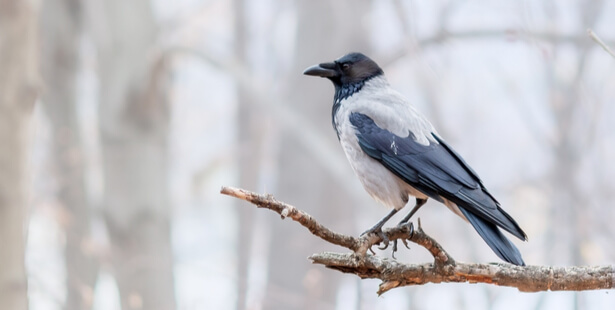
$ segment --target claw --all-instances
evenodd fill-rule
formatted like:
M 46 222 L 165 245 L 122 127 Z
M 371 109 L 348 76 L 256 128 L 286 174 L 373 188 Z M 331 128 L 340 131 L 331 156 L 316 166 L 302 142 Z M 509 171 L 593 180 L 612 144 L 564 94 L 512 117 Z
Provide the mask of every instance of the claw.
M 398 226 L 402 227 L 408 225 L 409 227 L 410 233 L 410 237 L 412 237 L 414 233 L 414 226 L 412 222 L 408 223 L 400 223 L 400 225 Z M 397 239 L 393 241 L 392 254 L 392 256 L 395 260 L 395 254 L 398 250 L 398 239 Z M 407 239 L 401 239 L 402 242 L 407 249 L 411 249 L 410 248 L 406 240 Z
M 388 248 L 390 242 L 387 236 L 382 230 L 380 227 L 372 227 L 372 228 L 364 232 L 359 237 L 363 237 L 369 234 L 375 234 L 382 240 L 378 243 L 382 243 L 383 245 L 378 247 L 379 250 L 384 250 Z M 373 243 L 369 248 L 370 252 L 374 255 L 375 255 L 375 253 L 371 246 L 375 245 Z
M 384 244 L 383 245 L 377 248 L 381 249 L 379 250 L 384 250 L 388 248 L 390 242 L 386 234 L 383 233 L 381 229 L 379 229 L 376 233 L 381 239 L 382 241 L 380 242 Z
M 393 241 L 392 256 L 393 259 L 396 259 L 395 254 L 397 251 L 397 239 Z
M 407 239 L 402 239 L 402 242 L 406 248 L 410 250 L 410 248 L 406 240 Z
M 389 244 L 390 243 L 384 243 L 383 245 L 378 247 L 379 250 L 386 250 L 388 248 Z

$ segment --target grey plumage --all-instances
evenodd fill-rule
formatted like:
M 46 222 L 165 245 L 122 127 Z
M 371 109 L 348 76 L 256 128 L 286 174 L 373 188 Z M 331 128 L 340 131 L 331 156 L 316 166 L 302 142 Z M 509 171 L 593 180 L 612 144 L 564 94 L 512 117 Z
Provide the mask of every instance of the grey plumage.
M 476 173 L 438 134 L 430 122 L 423 116 L 402 96 L 391 88 L 382 71 L 375 62 L 360 53 L 351 53 L 331 63 L 320 64 L 306 69 L 305 74 L 326 77 L 332 81 L 335 87 L 332 121 L 342 147 L 354 171 L 369 194 L 376 200 L 399 211 L 407 204 L 410 195 L 420 199 L 432 198 L 443 203 L 456 214 L 471 224 L 485 241 L 500 258 L 513 264 L 525 265 L 517 248 L 499 231 L 498 226 L 525 241 L 526 235 L 514 220 L 500 206 L 493 196 L 489 193 Z

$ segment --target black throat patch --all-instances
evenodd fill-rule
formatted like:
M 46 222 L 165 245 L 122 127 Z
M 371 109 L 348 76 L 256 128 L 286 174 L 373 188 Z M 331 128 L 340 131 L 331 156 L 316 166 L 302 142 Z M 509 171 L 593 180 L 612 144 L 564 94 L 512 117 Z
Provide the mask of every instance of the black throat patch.
M 335 86 L 334 104 L 338 104 L 343 100 L 351 96 L 362 88 L 367 80 L 362 81 L 349 84 L 344 84 L 340 86 Z
M 372 79 L 370 78 L 358 82 L 340 85 L 335 85 L 335 90 L 334 101 L 332 109 L 332 124 L 334 128 L 339 140 L 339 134 L 340 134 L 335 121 L 335 116 L 340 106 L 342 101 L 350 97 L 354 94 L 361 90 L 364 85 L 366 81 Z

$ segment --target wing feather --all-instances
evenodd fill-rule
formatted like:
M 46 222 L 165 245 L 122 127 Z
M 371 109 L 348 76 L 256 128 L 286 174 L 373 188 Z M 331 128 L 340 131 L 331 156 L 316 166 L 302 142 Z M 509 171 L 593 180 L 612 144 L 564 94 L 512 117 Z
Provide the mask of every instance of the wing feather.
M 500 208 L 499 204 L 495 199 L 486 189 L 475 171 L 447 144 L 437 134 L 432 134 L 438 143 L 432 143 L 425 145 L 417 142 L 412 132 L 406 137 L 400 137 L 380 127 L 367 115 L 360 113 L 350 113 L 350 121 L 356 129 L 358 142 L 361 149 L 371 157 L 379 161 L 388 169 L 409 184 L 431 198 L 442 201 L 441 197 L 453 202 L 459 207 L 489 223 L 499 226 L 522 240 L 526 240 L 526 235 L 510 215 Z

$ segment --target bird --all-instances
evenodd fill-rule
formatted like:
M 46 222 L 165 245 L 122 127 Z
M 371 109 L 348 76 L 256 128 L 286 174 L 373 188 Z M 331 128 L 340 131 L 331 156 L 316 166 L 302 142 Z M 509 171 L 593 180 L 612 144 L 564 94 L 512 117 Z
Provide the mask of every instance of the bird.
M 500 228 L 526 242 L 527 236 L 514 219 L 501 208 L 500 204 L 486 188 L 476 172 L 469 165 L 437 132 L 433 125 L 404 97 L 391 87 L 380 66 L 362 53 L 352 52 L 332 61 L 311 66 L 304 70 L 304 75 L 328 78 L 333 84 L 335 90 L 332 109 L 332 124 L 342 148 L 354 172 L 369 195 L 383 205 L 392 208 L 390 212 L 363 234 L 376 233 L 382 235 L 382 227 L 387 221 L 407 204 L 411 196 L 415 198 L 415 206 L 398 225 L 406 224 L 420 207 L 430 198 L 441 203 L 472 226 L 498 257 L 511 264 L 524 266 L 525 262 L 516 246 L 503 234 Z

